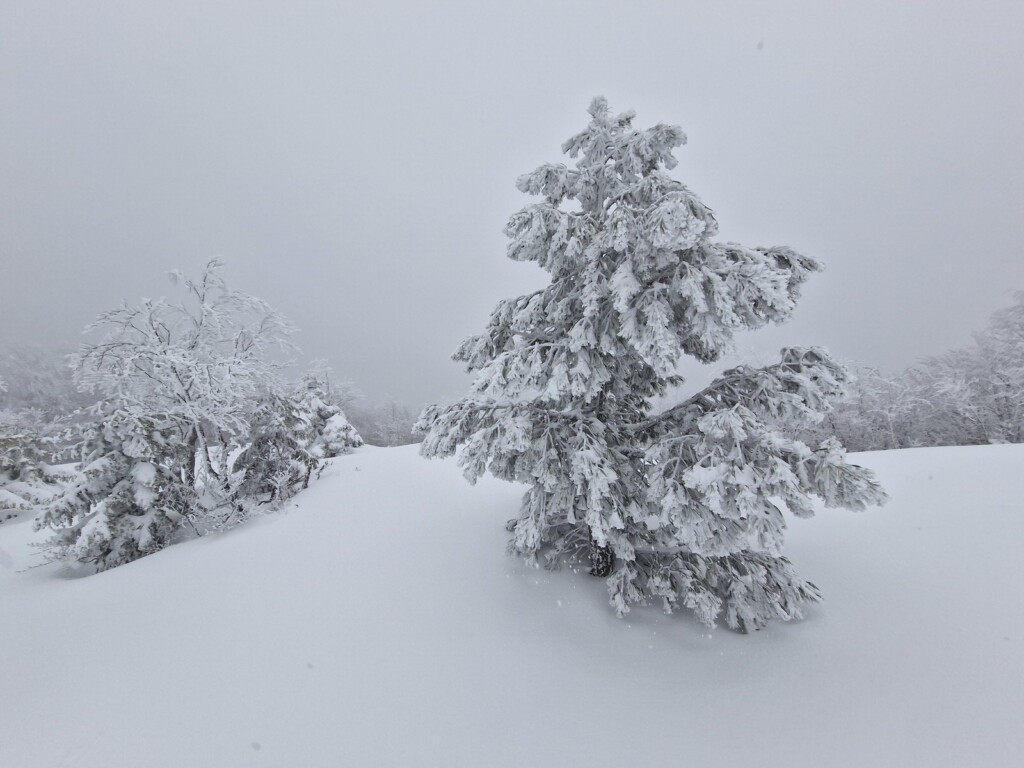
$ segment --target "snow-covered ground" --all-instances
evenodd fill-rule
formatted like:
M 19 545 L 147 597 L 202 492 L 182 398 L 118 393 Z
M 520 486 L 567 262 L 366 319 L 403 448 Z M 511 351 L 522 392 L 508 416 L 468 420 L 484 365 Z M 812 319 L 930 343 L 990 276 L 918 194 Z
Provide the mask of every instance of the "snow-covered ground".
M 504 556 L 504 523 L 517 507 L 520 489 L 493 480 L 469 487 L 452 462 L 424 462 L 412 448 L 366 449 L 339 459 L 288 509 L 225 534 L 190 542 L 94 577 L 72 578 L 53 565 L 33 569 L 31 522 L 0 524 L 0 765 L 9 768 L 312 766 L 824 766 L 1017 766 L 1024 748 L 1024 446 L 925 449 L 860 455 L 859 461 L 874 468 L 893 498 L 888 506 L 859 514 L 833 510 L 790 526 L 789 552 L 800 571 L 822 588 L 827 599 L 803 620 L 743 636 L 650 608 L 618 621 L 606 602 L 603 583 L 581 573 L 536 571 Z

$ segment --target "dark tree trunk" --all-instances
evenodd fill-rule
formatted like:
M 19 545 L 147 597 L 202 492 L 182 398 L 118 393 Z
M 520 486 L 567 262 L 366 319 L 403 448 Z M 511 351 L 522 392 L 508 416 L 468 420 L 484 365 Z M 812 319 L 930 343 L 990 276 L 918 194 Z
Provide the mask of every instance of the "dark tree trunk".
M 196 483 L 196 455 L 198 444 L 198 435 L 194 427 L 188 439 L 188 452 L 186 468 L 186 480 L 193 489 Z
M 591 546 L 589 554 L 590 565 L 589 574 L 596 577 L 604 578 L 610 575 L 614 567 L 615 561 L 615 557 L 611 548 L 607 545 L 601 546 L 597 544 L 591 535 Z

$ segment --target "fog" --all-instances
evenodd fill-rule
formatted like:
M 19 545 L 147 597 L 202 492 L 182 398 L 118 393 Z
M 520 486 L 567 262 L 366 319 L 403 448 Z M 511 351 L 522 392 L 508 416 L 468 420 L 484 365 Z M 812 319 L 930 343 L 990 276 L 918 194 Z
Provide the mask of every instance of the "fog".
M 1024 282 L 1024 58 L 1020 44 L 1024 5 L 1019 2 L 813 2 L 193 3 L 0 3 L 0 342 L 74 346 L 84 325 L 105 308 L 171 292 L 163 273 L 176 267 L 195 274 L 213 255 L 225 258 L 228 284 L 262 297 L 297 323 L 306 358 L 321 357 L 373 398 L 396 397 L 416 403 L 458 396 L 469 381 L 448 355 L 463 337 L 481 331 L 496 300 L 544 285 L 539 268 L 506 260 L 503 225 L 529 199 L 514 189 L 515 176 L 560 156 L 560 142 L 586 125 L 589 99 L 603 93 L 615 110 L 636 109 L 640 126 L 677 122 L 690 137 L 674 173 L 716 211 L 723 239 L 751 245 L 788 245 L 825 261 L 828 271 L 812 279 L 792 323 L 740 338 L 740 347 L 756 359 L 786 344 L 824 344 L 840 357 L 892 369 L 965 342 Z

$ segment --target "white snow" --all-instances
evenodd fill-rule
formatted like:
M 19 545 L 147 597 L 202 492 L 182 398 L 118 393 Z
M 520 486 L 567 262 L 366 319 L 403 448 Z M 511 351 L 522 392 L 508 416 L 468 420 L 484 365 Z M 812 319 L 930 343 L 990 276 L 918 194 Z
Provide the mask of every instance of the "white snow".
M 886 507 L 861 513 L 828 510 L 791 524 L 787 549 L 799 571 L 822 587 L 827 602 L 810 608 L 806 619 L 743 637 L 722 628 L 711 633 L 687 615 L 665 616 L 652 607 L 616 620 L 603 583 L 581 573 L 534 570 L 504 556 L 505 520 L 514 515 L 523 489 L 488 479 L 470 487 L 452 461 L 422 461 L 415 448 L 363 449 L 339 459 L 285 510 L 224 534 L 198 539 L 99 575 L 76 579 L 53 565 L 23 570 L 37 561 L 29 519 L 0 526 L 0 764 L 14 768 L 184 768 L 247 766 L 770 766 L 1012 766 L 1024 751 L 1024 472 L 1024 445 L 894 451 L 853 457 L 874 469 L 893 499 Z

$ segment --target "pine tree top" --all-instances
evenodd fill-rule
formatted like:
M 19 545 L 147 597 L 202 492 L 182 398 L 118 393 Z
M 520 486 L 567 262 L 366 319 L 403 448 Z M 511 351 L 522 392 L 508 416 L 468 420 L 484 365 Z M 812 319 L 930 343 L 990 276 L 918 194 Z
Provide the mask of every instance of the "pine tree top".
M 474 389 L 482 395 L 526 400 L 590 402 L 602 396 L 647 398 L 680 381 L 675 370 L 685 355 L 710 363 L 732 349 L 734 333 L 786 320 L 793 311 L 803 282 L 822 264 L 787 247 L 757 248 L 711 241 L 719 230 L 714 214 L 693 192 L 666 172 L 677 165 L 672 150 L 686 142 L 680 127 L 660 123 L 648 129 L 634 128 L 632 111 L 614 116 L 602 97 L 590 104 L 590 125 L 561 145 L 575 165 L 545 164 L 517 180 L 519 190 L 543 198 L 512 215 L 506 228 L 510 259 L 534 261 L 551 274 L 551 284 L 533 293 L 498 303 L 485 334 L 467 339 L 453 356 L 480 374 Z

